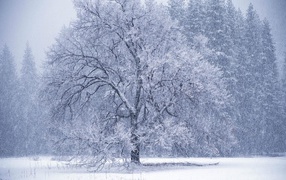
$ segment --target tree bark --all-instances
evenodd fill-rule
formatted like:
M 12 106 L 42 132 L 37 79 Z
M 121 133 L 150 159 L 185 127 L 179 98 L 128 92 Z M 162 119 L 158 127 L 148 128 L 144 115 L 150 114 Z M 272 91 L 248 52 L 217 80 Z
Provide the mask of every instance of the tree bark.
M 140 164 L 140 148 L 139 137 L 137 131 L 138 127 L 137 126 L 137 116 L 136 114 L 132 114 L 131 117 L 131 143 L 132 147 L 131 152 L 131 163 L 138 164 Z

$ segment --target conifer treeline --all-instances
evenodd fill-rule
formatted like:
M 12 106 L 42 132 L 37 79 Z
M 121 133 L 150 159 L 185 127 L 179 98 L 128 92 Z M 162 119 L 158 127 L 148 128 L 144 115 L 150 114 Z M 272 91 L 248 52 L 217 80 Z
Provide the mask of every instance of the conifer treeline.
M 186 2 L 183 0 L 171 0 L 169 8 L 171 16 L 179 23 L 183 32 L 187 36 L 190 48 L 195 48 L 199 50 L 203 43 L 212 50 L 209 52 L 201 52 L 209 61 L 221 68 L 228 83 L 228 88 L 233 98 L 232 106 L 228 110 L 236 124 L 235 133 L 238 141 L 233 152 L 237 154 L 260 154 L 285 151 L 286 124 L 283 106 L 286 106 L 281 92 L 286 90 L 280 88 L 274 42 L 272 38 L 270 25 L 267 20 L 261 20 L 254 8 L 252 4 L 249 5 L 245 17 L 240 10 L 235 8 L 231 0 L 190 0 Z
M 22 63 L 22 67 L 20 73 L 20 77 L 17 76 L 16 68 L 13 56 L 8 47 L 9 46 L 4 46 L 0 58 L 0 132 L 0 156 L 25 156 L 43 153 L 47 153 L 48 149 L 47 146 L 47 142 L 45 139 L 47 127 L 45 124 L 44 111 L 39 98 L 39 91 L 40 87 L 39 78 L 37 74 L 34 60 L 31 49 L 28 44 L 27 44 Z

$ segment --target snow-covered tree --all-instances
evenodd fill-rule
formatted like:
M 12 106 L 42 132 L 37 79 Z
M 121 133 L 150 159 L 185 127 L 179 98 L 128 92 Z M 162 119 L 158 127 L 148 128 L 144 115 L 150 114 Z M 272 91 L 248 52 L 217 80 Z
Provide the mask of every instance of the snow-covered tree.
M 0 146 L 0 156 L 9 156 L 14 155 L 15 138 L 14 137 L 14 129 L 17 119 L 17 108 L 16 104 L 17 98 L 17 77 L 14 65 L 14 60 L 12 55 L 7 45 L 5 45 L 1 53 L 0 60 L 0 141 L 1 145 Z
M 36 71 L 36 68 L 32 51 L 28 43 L 27 43 L 23 58 L 22 67 L 21 69 L 20 88 L 18 103 L 20 104 L 19 111 L 21 112 L 21 116 L 18 121 L 17 127 L 15 133 L 18 142 L 15 150 L 17 155 L 28 155 L 40 153 L 44 153 L 44 144 L 46 143 L 44 139 L 45 133 L 45 124 L 42 115 L 42 111 L 39 96 L 39 78 Z
M 233 99 L 226 110 L 231 119 L 236 122 L 236 127 L 234 131 L 238 139 L 238 144 L 233 153 L 266 153 L 276 151 L 280 148 L 272 149 L 269 147 L 280 147 L 280 145 L 272 145 L 281 140 L 278 139 L 285 137 L 281 134 L 282 128 L 273 128 L 282 125 L 282 120 L 281 103 L 279 99 L 281 93 L 278 86 L 278 72 L 276 63 L 275 50 L 271 34 L 269 23 L 266 21 L 261 21 L 252 4 L 250 4 L 245 17 L 242 14 L 240 10 L 236 10 L 231 0 L 225 1 L 224 0 L 196 1 L 190 0 L 185 10 L 185 14 L 175 14 L 178 15 L 184 15 L 184 17 L 176 18 L 181 20 L 180 24 L 183 33 L 187 37 L 189 48 L 195 49 L 207 60 L 211 63 L 221 68 L 229 91 Z M 271 140 L 271 144 L 266 142 Z
M 281 150 L 285 150 L 286 146 L 286 142 L 283 140 L 279 140 L 280 139 L 285 139 L 286 135 L 286 112 L 285 114 L 286 106 L 286 75 L 285 71 L 286 67 L 286 53 L 284 53 L 284 60 L 282 64 L 283 64 L 283 70 L 281 79 L 280 84 L 280 95 L 277 96 L 281 99 L 280 100 L 281 111 L 279 115 L 281 116 L 281 121 L 280 119 L 279 127 L 275 127 L 279 130 L 277 131 L 275 131 L 279 137 L 277 138 L 276 136 L 276 141 L 278 138 L 279 144 L 276 147 L 280 149 L 279 151 L 281 152 Z
M 190 0 L 186 9 L 186 13 L 185 15 L 186 17 L 184 23 L 185 26 L 184 31 L 188 39 L 189 43 L 192 43 L 194 38 L 195 37 L 201 35 L 205 35 L 206 27 L 206 23 L 205 25 L 206 19 L 206 9 L 203 3 L 203 1 L 199 0 Z
M 277 61 L 274 44 L 271 33 L 270 25 L 268 21 L 264 19 L 262 26 L 262 52 L 261 56 L 262 60 L 262 64 L 263 88 L 263 96 L 261 99 L 261 109 L 262 115 L 261 120 L 264 124 L 262 130 L 261 137 L 263 137 L 261 144 L 265 144 L 263 146 L 264 152 L 269 152 L 273 151 L 277 152 L 282 150 L 281 140 L 283 132 L 283 122 L 282 115 L 283 113 L 281 105 L 281 93 L 279 89 L 279 78 L 277 65 Z
M 75 2 L 78 18 L 72 25 L 63 31 L 57 41 L 48 53 L 49 65 L 46 73 L 48 85 L 46 89 L 47 98 L 51 100 L 55 128 L 52 128 L 53 133 L 59 137 L 58 144 L 73 147 L 69 153 L 74 153 L 78 155 L 90 155 L 95 158 L 82 160 L 83 164 L 102 165 L 110 158 L 131 156 L 131 162 L 140 164 L 140 152 L 152 152 L 157 149 L 168 149 L 186 145 L 191 145 L 196 131 L 204 133 L 203 140 L 196 140 L 200 142 L 212 145 L 211 150 L 224 151 L 221 141 L 227 143 L 231 136 L 231 122 L 226 114 L 219 120 L 213 118 L 215 113 L 223 112 L 229 101 L 229 96 L 219 69 L 209 63 L 197 52 L 187 48 L 185 39 L 171 19 L 166 8 L 153 2 L 144 4 L 139 1 L 130 0 L 106 1 L 93 0 L 88 2 L 79 0 Z M 200 117 L 183 107 L 183 103 L 201 109 Z M 209 114 L 205 111 L 208 107 Z
M 282 82 L 280 88 L 281 86 L 281 92 L 282 114 L 282 125 L 283 123 L 282 128 L 284 129 L 282 135 L 284 137 L 286 137 L 286 112 L 285 114 L 286 106 L 286 72 L 285 74 L 286 66 L 286 51 L 284 54 L 283 69 Z M 284 146 L 283 150 L 284 149 L 286 148 L 286 144 L 285 141 L 283 145 L 282 143 L 282 147 Z
M 254 9 L 253 5 L 250 3 L 247 13 L 245 23 L 245 34 L 243 42 L 245 43 L 246 55 L 244 55 L 244 61 L 240 60 L 239 64 L 239 68 L 242 75 L 240 75 L 238 81 L 240 85 L 241 92 L 240 109 L 240 116 L 239 121 L 240 131 L 247 135 L 245 136 L 239 136 L 242 153 L 267 153 L 277 151 L 274 147 L 278 146 L 272 144 L 276 142 L 282 137 L 275 133 L 281 131 L 278 124 L 281 124 L 281 104 L 278 97 L 280 96 L 278 78 L 278 71 L 276 61 L 275 49 L 272 38 L 269 24 L 266 20 L 262 22 Z
M 36 68 L 33 55 L 32 52 L 32 50 L 28 43 L 27 43 L 23 58 L 21 73 L 21 80 L 24 85 L 26 85 L 25 90 L 28 94 L 33 94 L 30 96 L 34 96 L 35 91 L 39 82 Z M 32 99 L 34 98 L 36 97 L 32 97 Z
M 244 38 L 243 42 L 246 49 L 246 56 L 239 62 L 240 66 L 240 71 L 242 74 L 239 78 L 241 92 L 240 109 L 240 122 L 239 120 L 240 131 L 247 135 L 239 137 L 241 149 L 244 153 L 257 153 L 256 149 L 258 137 L 260 126 L 258 126 L 259 118 L 259 106 L 257 97 L 259 97 L 261 81 L 260 76 L 260 72 L 258 67 L 261 66 L 260 55 L 261 41 L 260 20 L 252 4 L 250 4 L 246 14 L 245 27 Z
M 180 24 L 184 22 L 185 12 L 185 0 L 169 0 L 168 4 L 169 6 L 169 11 L 172 19 L 178 21 L 179 24 L 180 22 Z
M 226 37 L 225 38 L 226 34 L 225 32 L 226 28 L 226 19 L 225 21 L 226 15 L 226 9 L 224 0 L 209 0 L 211 1 L 207 1 L 206 6 L 207 11 L 206 14 L 207 17 L 206 22 L 206 34 L 209 39 L 209 43 L 210 47 L 218 52 L 224 52 L 227 44 L 225 43 Z M 221 62 L 218 62 L 219 65 L 223 65 L 225 63 Z

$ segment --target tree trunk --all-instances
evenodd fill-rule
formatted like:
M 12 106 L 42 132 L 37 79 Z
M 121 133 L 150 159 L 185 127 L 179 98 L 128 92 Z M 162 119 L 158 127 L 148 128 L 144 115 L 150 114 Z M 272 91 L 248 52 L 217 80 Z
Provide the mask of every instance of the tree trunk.
M 138 164 L 140 164 L 140 145 L 138 141 L 139 139 L 138 140 L 138 135 L 134 134 L 131 135 L 132 140 L 131 141 L 132 145 L 131 156 L 131 163 Z
M 138 132 L 138 119 L 141 107 L 140 106 L 140 99 L 142 86 L 143 82 L 141 76 L 141 70 L 140 59 L 134 56 L 135 58 L 136 65 L 137 69 L 136 76 L 136 89 L 134 106 L 135 108 L 135 112 L 133 113 L 131 113 L 131 143 L 132 147 L 131 152 L 131 163 L 138 164 L 140 164 L 140 142 Z
M 139 137 L 137 133 L 137 128 L 138 130 L 137 123 L 137 117 L 134 113 L 132 116 L 131 114 L 131 143 L 132 147 L 131 152 L 131 163 L 138 164 L 140 164 L 140 148 Z

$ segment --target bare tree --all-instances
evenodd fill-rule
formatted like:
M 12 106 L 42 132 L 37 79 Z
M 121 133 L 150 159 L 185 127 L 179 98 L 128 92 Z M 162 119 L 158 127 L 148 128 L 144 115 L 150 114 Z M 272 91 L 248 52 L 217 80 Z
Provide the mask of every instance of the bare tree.
M 183 99 L 188 99 L 190 103 L 204 95 L 207 102 L 211 102 L 218 106 L 223 106 L 228 98 L 221 75 L 220 70 L 203 60 L 199 54 L 186 48 L 185 39 L 170 18 L 167 9 L 151 1 L 141 4 L 140 0 L 108 0 L 104 1 L 98 0 L 84 1 L 80 0 L 75 2 L 79 18 L 63 31 L 48 54 L 49 60 L 49 66 L 47 72 L 48 85 L 46 90 L 48 97 L 53 101 L 53 116 L 56 120 L 55 124 L 60 123 L 57 133 L 61 135 L 61 143 L 77 142 L 83 152 L 78 154 L 91 154 L 95 157 L 96 161 L 105 163 L 108 159 L 128 151 L 131 156 L 131 163 L 140 164 L 140 145 L 149 143 L 162 143 L 165 137 L 172 137 L 173 141 L 180 139 L 188 142 L 191 137 L 185 121 L 180 121 L 179 106 Z M 160 136 L 162 141 L 158 140 Z

